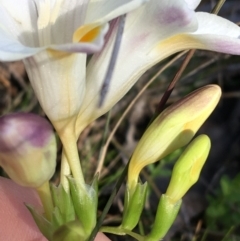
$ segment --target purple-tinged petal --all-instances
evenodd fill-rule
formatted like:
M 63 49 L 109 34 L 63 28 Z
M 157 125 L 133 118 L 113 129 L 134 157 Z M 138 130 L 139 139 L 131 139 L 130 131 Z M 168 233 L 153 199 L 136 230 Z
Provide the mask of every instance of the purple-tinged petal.
M 19 144 L 25 141 L 29 141 L 33 147 L 41 148 L 45 146 L 49 140 L 52 134 L 53 130 L 51 125 L 43 118 L 37 115 L 29 113 L 13 113 L 8 115 L 0 117 L 0 134 L 1 132 L 0 141 L 1 145 L 0 146 L 0 152 L 8 152 L 15 151 L 19 146 Z M 15 134 L 17 130 L 17 135 Z
M 157 56 L 153 56 L 151 51 L 157 43 L 162 41 L 181 32 L 186 33 L 196 31 L 198 26 L 196 17 L 194 11 L 190 10 L 184 1 L 157 1 L 151 0 L 146 4 L 128 14 L 126 19 L 125 30 L 123 35 L 119 54 L 109 90 L 106 97 L 104 104 L 101 108 L 97 108 L 99 99 L 99 95 L 103 80 L 105 76 L 112 50 L 116 32 L 117 24 L 110 29 L 111 35 L 107 35 L 107 41 L 102 52 L 93 56 L 87 67 L 86 94 L 79 114 L 77 126 L 79 133 L 85 123 L 89 123 L 101 115 L 107 112 L 132 86 L 146 70 L 165 57 L 167 57 L 158 52 Z M 168 49 L 168 56 L 172 53 L 171 49 Z M 148 18 L 146 18 L 146 11 L 148 14 Z
M 55 136 L 52 128 L 49 122 L 42 117 L 33 114 L 25 113 L 16 113 L 0 117 L 0 164 L 12 180 L 23 186 L 33 187 L 37 188 L 50 179 L 54 173 L 56 164 L 56 155 L 57 149 Z
M 217 16 L 213 14 L 203 13 L 197 13 L 196 15 L 198 20 L 199 26 L 195 32 L 189 33 L 178 34 L 158 43 L 151 53 L 156 56 L 160 54 L 166 57 L 170 55 L 169 51 L 175 53 L 182 50 L 189 49 L 199 49 L 215 51 L 222 53 L 233 54 L 240 55 L 240 28 L 235 24 L 221 17 Z
M 207 13 L 196 13 L 189 8 L 190 1 L 160 1 L 150 0 L 147 4 L 135 10 L 127 15 L 124 34 L 122 40 L 120 51 L 116 64 L 111 83 L 104 105 L 100 108 L 97 107 L 99 99 L 99 95 L 102 84 L 108 65 L 116 32 L 116 25 L 110 31 L 111 35 L 108 35 L 106 45 L 102 52 L 93 56 L 87 68 L 87 79 L 86 94 L 79 115 L 77 125 L 79 132 L 85 127 L 82 123 L 89 123 L 106 112 L 125 94 L 144 72 L 158 62 L 174 53 L 187 49 L 203 49 L 233 54 L 240 54 L 240 28 L 229 21 L 215 15 Z M 196 1 L 192 1 L 193 5 L 199 3 Z M 147 11 L 148 18 L 144 17 Z
M 219 16 L 212 14 L 204 13 L 200 12 L 196 14 L 199 24 L 198 30 L 192 34 L 192 35 L 196 42 L 203 45 L 202 49 L 206 49 L 223 53 L 240 55 L 240 27 L 237 25 Z

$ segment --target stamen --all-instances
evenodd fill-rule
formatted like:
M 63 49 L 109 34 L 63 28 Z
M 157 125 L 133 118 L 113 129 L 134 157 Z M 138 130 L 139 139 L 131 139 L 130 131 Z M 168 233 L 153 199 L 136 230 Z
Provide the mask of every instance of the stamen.
M 106 95 L 109 89 L 110 83 L 114 70 L 120 47 L 121 42 L 124 28 L 126 16 L 126 13 L 119 18 L 119 21 L 117 33 L 113 49 L 111 57 L 107 71 L 102 85 L 98 107 L 100 108 L 103 104 L 106 97 Z

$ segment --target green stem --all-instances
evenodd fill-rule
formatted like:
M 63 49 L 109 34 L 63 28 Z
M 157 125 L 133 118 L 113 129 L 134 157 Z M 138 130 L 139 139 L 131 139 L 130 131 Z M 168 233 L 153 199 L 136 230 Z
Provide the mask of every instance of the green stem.
M 71 172 L 73 177 L 76 181 L 78 184 L 82 186 L 82 188 L 85 188 L 85 183 L 83 174 L 78 153 L 77 142 L 77 140 L 75 130 L 76 121 L 77 115 L 73 115 L 73 116 L 66 119 L 61 120 L 53 122 L 52 122 L 56 130 L 63 145 L 63 157 L 62 161 L 61 180 L 64 183 L 61 183 L 66 190 L 64 191 L 68 191 L 69 189 L 67 182 L 65 178 L 65 177 L 69 175 L 71 170 Z
M 85 183 L 83 174 L 80 162 L 80 158 L 79 158 L 77 146 L 75 136 L 70 133 L 66 133 L 66 135 L 60 136 L 63 145 L 64 151 L 64 152 L 66 155 L 67 160 L 71 170 L 73 177 L 76 181 L 76 182 L 82 186 L 82 188 L 85 188 Z
M 66 154 L 64 148 L 62 152 L 61 165 L 60 182 L 62 185 L 64 189 L 68 194 L 69 192 L 69 183 L 67 179 L 67 175 L 68 177 L 71 173 L 70 167 L 68 162 L 67 159 Z
M 127 173 L 129 162 L 125 167 L 113 190 L 111 195 L 108 200 L 98 221 L 89 238 L 88 241 L 93 241 L 95 238 L 99 230 L 102 225 L 103 221 L 107 214 L 117 193 L 119 190 L 124 180 Z
M 110 233 L 118 235 L 126 235 L 126 234 L 134 238 L 139 241 L 144 241 L 144 237 L 140 235 L 129 230 L 123 229 L 118 227 L 114 227 L 104 226 L 100 228 L 100 231 L 106 233 Z
M 50 189 L 49 182 L 47 181 L 41 186 L 37 188 L 36 189 L 41 200 L 44 210 L 46 218 L 51 222 L 53 207 L 53 203 Z
M 231 235 L 235 228 L 235 226 L 234 226 L 230 227 L 230 228 L 226 234 L 223 238 L 222 241 L 226 241 L 231 239 L 228 239 L 230 235 Z

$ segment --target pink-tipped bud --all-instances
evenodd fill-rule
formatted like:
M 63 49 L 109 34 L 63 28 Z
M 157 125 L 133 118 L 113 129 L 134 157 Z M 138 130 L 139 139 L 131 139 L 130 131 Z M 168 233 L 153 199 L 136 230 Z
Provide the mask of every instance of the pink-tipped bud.
M 0 117 L 0 166 L 2 167 L 12 180 L 21 185 L 36 188 L 41 186 L 42 184 L 50 179 L 54 173 L 56 165 L 56 152 L 57 152 L 55 135 L 49 122 L 44 118 L 34 114 L 26 113 L 15 113 Z

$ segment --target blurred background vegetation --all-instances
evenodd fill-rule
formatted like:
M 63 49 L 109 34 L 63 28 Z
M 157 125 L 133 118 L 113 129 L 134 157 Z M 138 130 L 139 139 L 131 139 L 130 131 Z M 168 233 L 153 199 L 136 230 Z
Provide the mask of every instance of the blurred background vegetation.
M 223 95 L 218 107 L 200 130 L 199 133 L 204 133 L 210 136 L 212 143 L 211 153 L 204 167 L 198 182 L 187 194 L 184 198 L 181 210 L 172 228 L 164 240 L 169 241 L 189 240 L 234 241 L 240 240 L 240 130 L 240 57 L 227 55 L 204 51 L 196 51 L 194 56 L 169 99 L 167 104 L 171 104 L 198 87 L 208 84 L 217 84 L 222 87 Z M 141 96 L 121 124 L 111 141 L 108 149 L 100 179 L 99 206 L 99 216 L 112 190 L 114 184 L 120 175 L 130 156 L 152 117 L 161 98 L 169 83 L 179 68 L 183 60 L 183 56 L 160 75 Z M 90 182 L 94 174 L 98 162 L 100 150 L 109 134 L 126 108 L 136 95 L 158 70 L 173 57 L 160 63 L 144 74 L 127 95 L 111 110 L 110 114 L 103 116 L 86 128 L 79 139 L 78 145 L 86 180 Z M 0 115 L 18 111 L 37 113 L 44 116 L 27 78 L 22 62 L 12 62 L 8 63 L 0 63 Z M 142 233 L 147 233 L 153 223 L 159 197 L 166 189 L 174 162 L 182 150 L 178 150 L 159 162 L 149 166 L 142 172 L 141 179 L 149 182 L 149 193 L 146 205 L 140 222 L 135 231 Z M 114 201 L 114 202 L 104 222 L 105 225 L 119 225 L 122 216 L 123 206 L 124 184 Z M 238 23 L 240 22 L 240 0 L 227 0 L 219 15 Z M 217 1 L 204 0 L 199 7 L 199 11 L 210 11 Z M 58 177 L 61 152 L 61 145 L 59 141 L 57 171 L 52 181 L 57 184 L 59 180 Z M 120 237 L 110 236 L 112 240 L 133 240 L 129 237 Z M 4 172 L 0 169 L 0 175 L 6 176 Z

